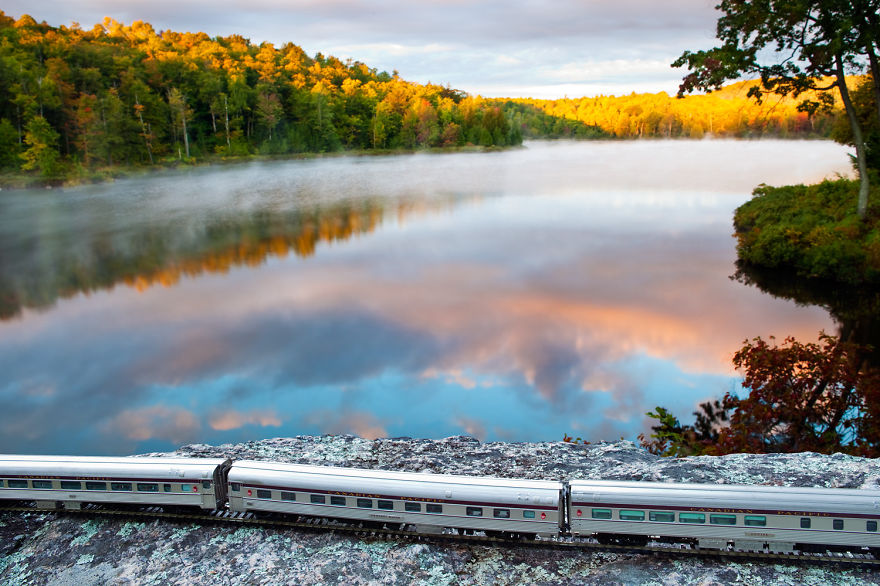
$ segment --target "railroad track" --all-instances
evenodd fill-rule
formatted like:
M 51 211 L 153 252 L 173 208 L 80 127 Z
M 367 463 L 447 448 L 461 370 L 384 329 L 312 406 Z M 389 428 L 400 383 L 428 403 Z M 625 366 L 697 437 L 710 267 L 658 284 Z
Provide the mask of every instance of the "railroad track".
M 481 534 L 437 533 L 425 533 L 386 527 L 366 527 L 361 524 L 349 523 L 325 518 L 232 512 L 227 510 L 204 512 L 186 512 L 168 511 L 157 505 L 133 508 L 111 508 L 95 504 L 86 504 L 79 510 L 57 509 L 40 509 L 33 505 L 0 506 L 0 512 L 18 512 L 78 516 L 100 516 L 133 519 L 162 520 L 179 523 L 232 524 L 315 531 L 327 531 L 345 534 L 368 540 L 470 543 L 492 545 L 566 549 L 586 552 L 591 551 L 630 554 L 647 554 L 681 558 L 686 557 L 713 558 L 734 561 L 834 564 L 880 568 L 880 560 L 866 552 L 799 552 L 783 553 L 767 551 L 700 549 L 684 543 L 671 543 L 651 542 L 646 546 L 602 544 L 590 538 L 571 537 L 527 539 L 518 539 Z

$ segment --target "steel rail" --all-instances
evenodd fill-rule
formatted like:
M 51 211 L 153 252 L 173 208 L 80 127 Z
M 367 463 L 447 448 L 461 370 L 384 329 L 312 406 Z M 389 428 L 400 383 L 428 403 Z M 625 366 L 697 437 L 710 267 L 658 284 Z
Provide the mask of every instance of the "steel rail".
M 626 544 L 602 544 L 593 539 L 569 536 L 529 539 L 453 533 L 427 533 L 384 527 L 366 527 L 355 522 L 349 523 L 333 519 L 297 515 L 296 517 L 275 513 L 234 512 L 226 510 L 202 512 L 183 512 L 167 511 L 160 506 L 147 506 L 131 508 L 109 508 L 103 505 L 86 504 L 80 509 L 42 509 L 35 506 L 0 506 L 0 512 L 19 512 L 78 516 L 89 515 L 208 524 L 217 523 L 286 528 L 310 531 L 327 531 L 351 535 L 362 539 L 391 541 L 395 539 L 418 542 L 446 542 L 548 548 L 629 554 L 647 554 L 674 557 L 684 556 L 722 559 L 726 561 L 818 563 L 880 568 L 880 560 L 869 553 L 848 551 L 834 552 L 780 552 L 731 549 L 708 549 L 695 547 L 686 543 L 655 543 L 642 546 Z

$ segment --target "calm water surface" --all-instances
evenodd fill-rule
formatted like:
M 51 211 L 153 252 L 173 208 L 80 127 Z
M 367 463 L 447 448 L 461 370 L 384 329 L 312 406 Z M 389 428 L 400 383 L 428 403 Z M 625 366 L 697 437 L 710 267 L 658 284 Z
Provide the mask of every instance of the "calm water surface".
M 395 436 L 440 437 L 465 433 L 489 440 L 559 440 L 565 431 L 591 440 L 633 438 L 651 424 L 643 414 L 659 403 L 687 416 L 698 402 L 737 388 L 731 357 L 746 337 L 775 335 L 814 339 L 820 329 L 835 330 L 826 312 L 775 298 L 730 279 L 735 258 L 731 213 L 759 183 L 811 182 L 850 171 L 846 149 L 829 142 L 667 142 L 531 143 L 525 149 L 498 153 L 423 155 L 272 162 L 160 175 L 74 189 L 0 192 L 0 452 L 121 454 L 168 449 L 186 442 L 221 443 L 301 434 L 354 433 L 366 437 Z

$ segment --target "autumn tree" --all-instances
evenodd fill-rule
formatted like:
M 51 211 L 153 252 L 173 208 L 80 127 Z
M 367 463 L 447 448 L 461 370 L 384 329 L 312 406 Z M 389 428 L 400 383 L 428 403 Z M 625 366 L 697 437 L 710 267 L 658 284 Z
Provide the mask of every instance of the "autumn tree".
M 869 348 L 828 335 L 822 332 L 817 343 L 802 343 L 789 337 L 779 346 L 772 337 L 769 342 L 758 337 L 748 342 L 734 355 L 733 363 L 743 374 L 744 397 L 729 392 L 722 400 L 702 405 L 695 425 L 683 425 L 667 410 L 661 407 L 648 415 L 657 420 L 650 438 L 642 437 L 642 444 L 651 451 L 665 455 L 724 454 L 740 452 L 761 453 L 812 451 L 827 453 L 839 451 L 875 457 L 880 453 L 880 371 L 865 360 Z
M 726 453 L 744 451 L 757 453 L 812 451 L 827 453 L 838 451 L 861 451 L 874 454 L 880 447 L 876 442 L 877 407 L 875 402 L 880 376 L 863 361 L 864 350 L 857 345 L 822 333 L 818 343 L 802 343 L 788 337 L 781 346 L 756 338 L 748 342 L 734 355 L 733 364 L 744 373 L 743 387 L 749 391 L 747 397 L 725 396 L 724 406 L 732 411 L 729 427 L 721 432 L 718 448 Z
M 717 8 L 722 12 L 715 29 L 722 46 L 705 51 L 685 52 L 672 66 L 687 66 L 691 72 L 684 79 L 679 91 L 679 95 L 699 89 L 711 91 L 720 87 L 725 82 L 746 75 L 760 76 L 761 84 L 752 88 L 749 95 L 760 100 L 765 92 L 797 97 L 807 91 L 821 91 L 821 100 L 805 100 L 801 108 L 810 112 L 833 101 L 832 91 L 839 92 L 851 128 L 860 178 L 858 214 L 864 219 L 867 209 L 869 183 L 864 132 L 853 104 L 847 74 L 863 72 L 867 64 L 872 77 L 879 73 L 876 54 L 879 40 L 877 18 L 880 0 L 722 0 Z

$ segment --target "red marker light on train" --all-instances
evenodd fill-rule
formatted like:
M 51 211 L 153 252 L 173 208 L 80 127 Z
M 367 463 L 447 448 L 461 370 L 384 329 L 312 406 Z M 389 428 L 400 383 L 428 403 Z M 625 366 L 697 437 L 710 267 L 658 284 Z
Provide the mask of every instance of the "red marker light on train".
M 542 520 L 546 519 L 546 513 L 542 512 L 541 514 L 541 518 Z
M 198 492 L 198 487 L 199 486 L 195 485 L 193 487 L 193 492 Z
M 252 496 L 252 491 L 253 490 L 249 489 L 247 491 L 248 496 Z
M 582 516 L 582 512 L 579 508 L 577 511 L 577 516 L 580 517 Z

